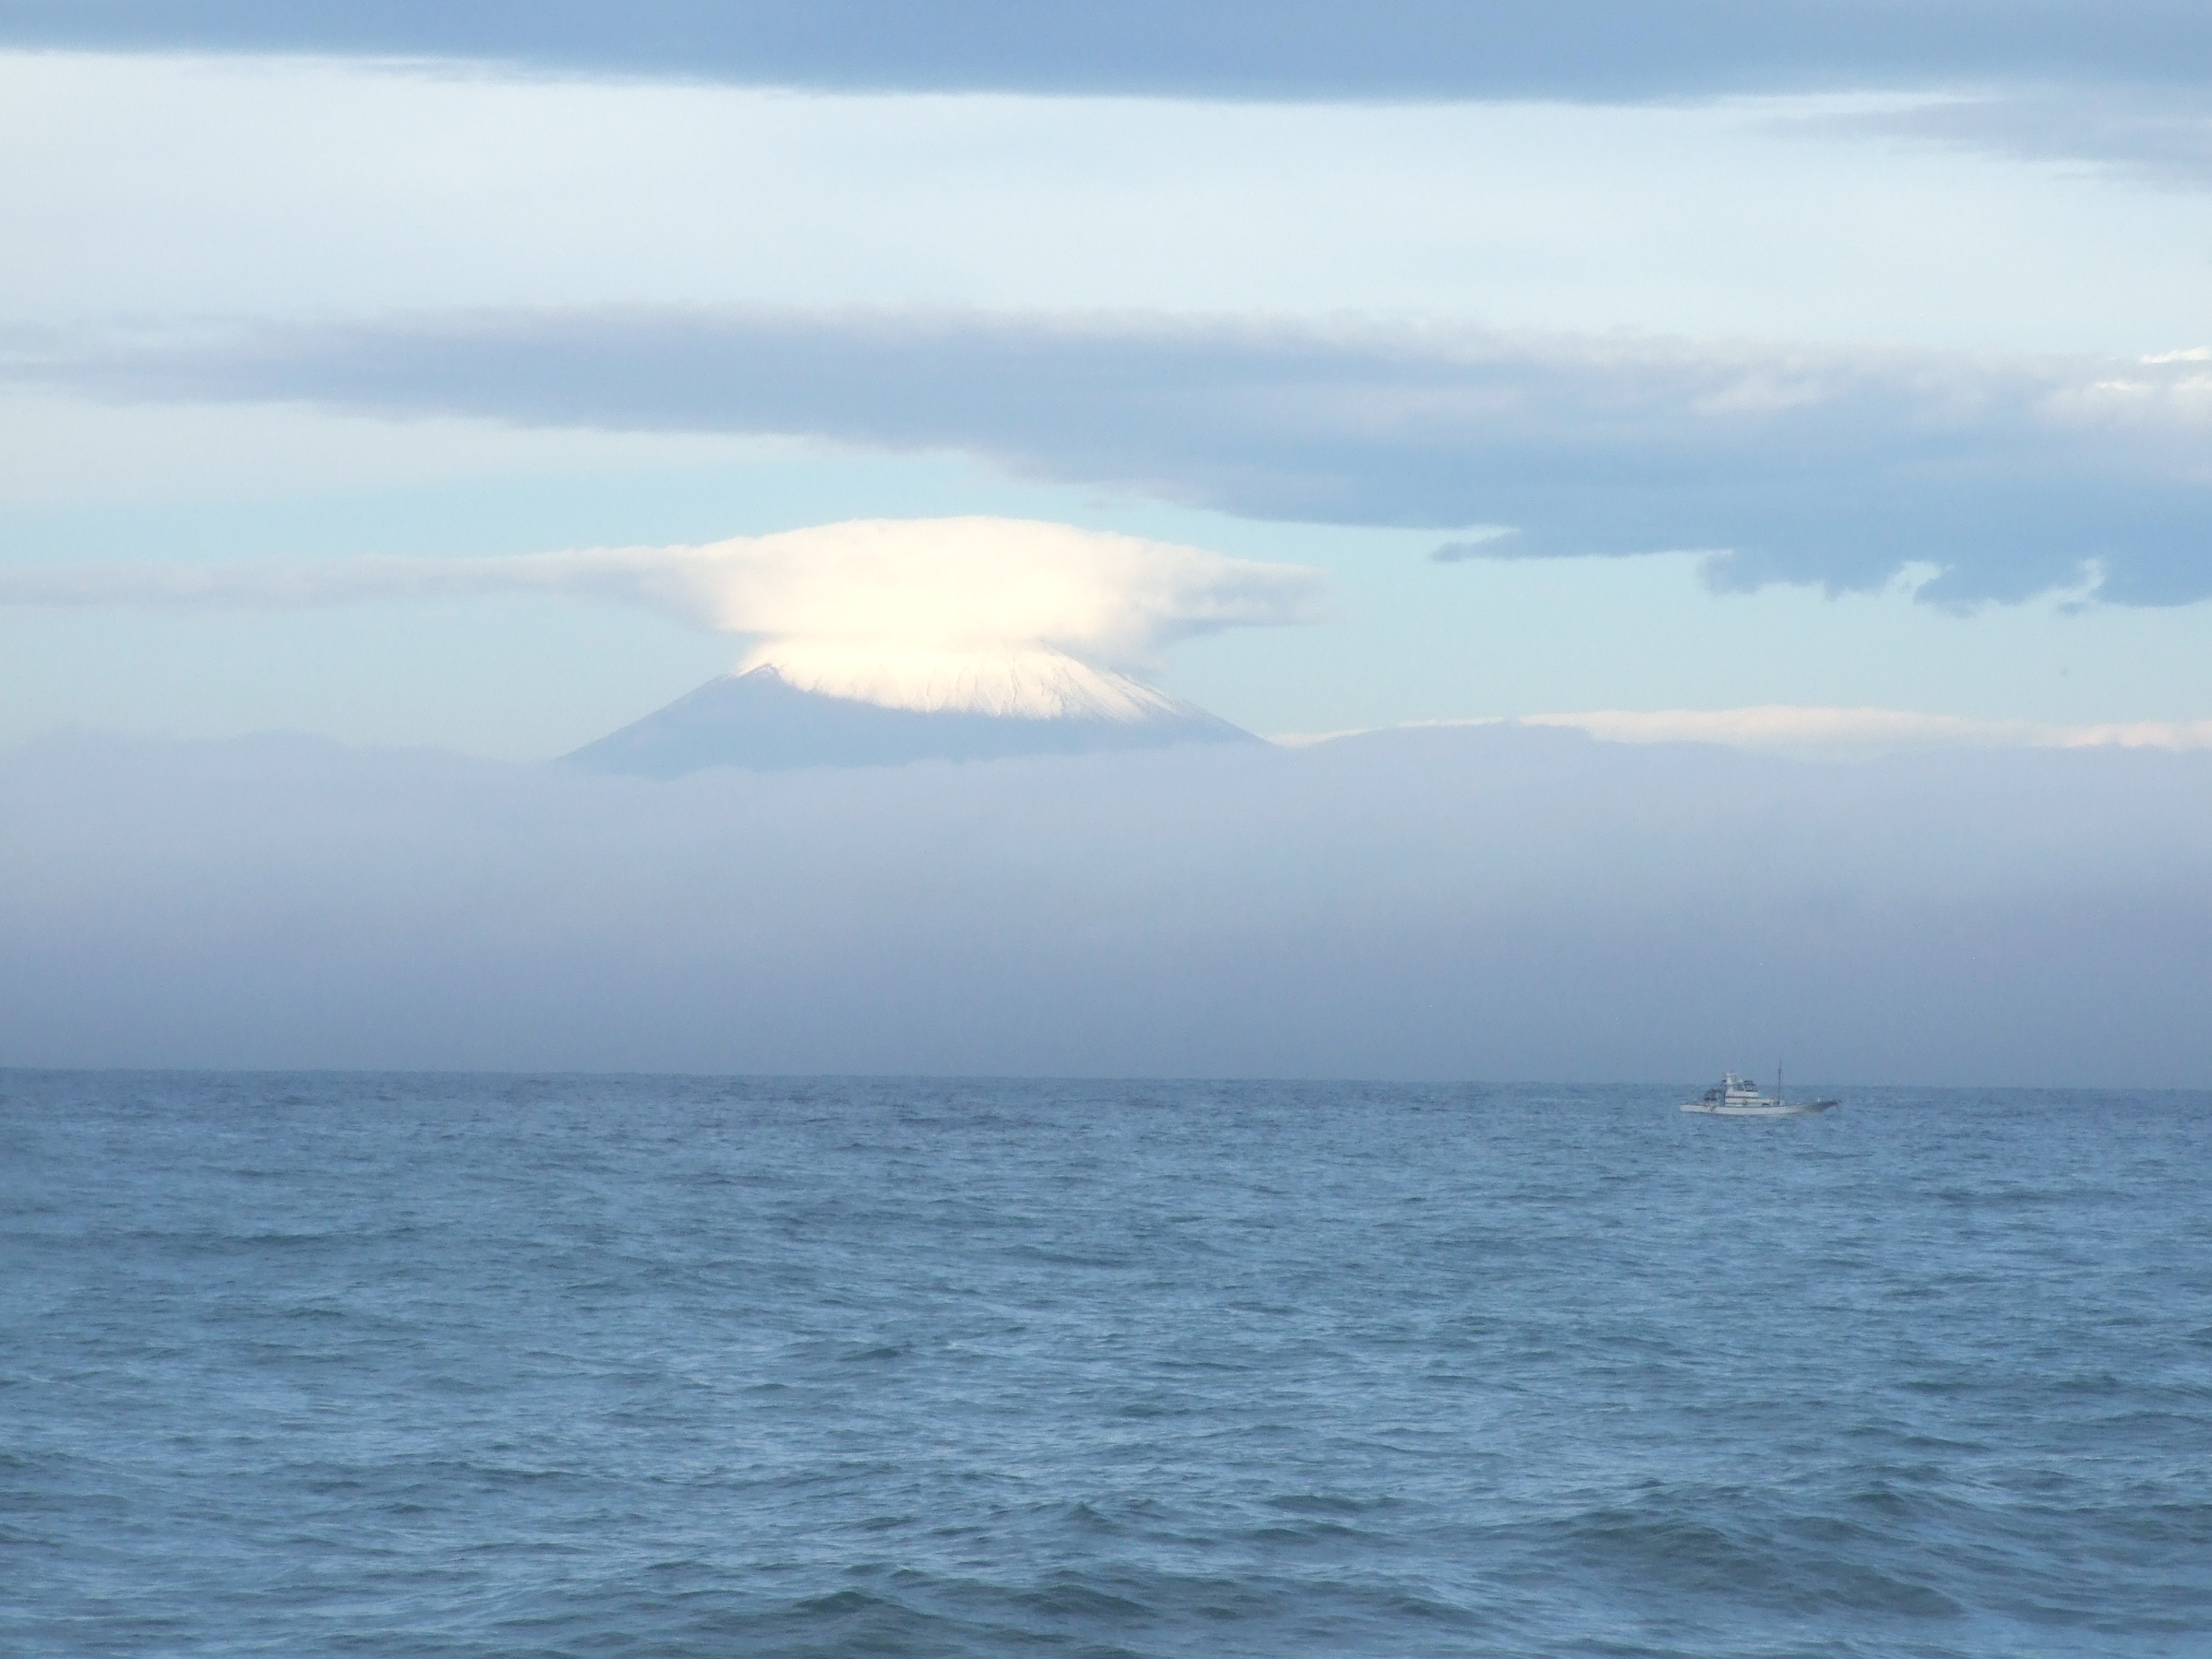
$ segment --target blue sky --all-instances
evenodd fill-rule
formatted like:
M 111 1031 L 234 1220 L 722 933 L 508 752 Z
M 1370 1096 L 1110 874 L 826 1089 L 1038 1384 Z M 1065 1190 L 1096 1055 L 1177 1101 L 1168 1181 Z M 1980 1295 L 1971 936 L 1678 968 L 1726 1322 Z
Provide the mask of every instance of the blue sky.
M 2212 125 L 2202 93 L 2212 31 L 2184 6 L 1269 7 L 628 7 L 379 6 L 0 5 L 0 210 L 16 231 L 0 281 L 0 551 L 8 570 L 386 554 L 460 556 L 715 539 L 854 518 L 1000 514 L 1124 531 L 1326 573 L 1322 618 L 1179 644 L 1158 665 L 1170 687 L 1267 733 L 1577 710 L 1848 705 L 2051 723 L 2204 720 L 2212 569 L 2204 545 L 2212 389 Z M 287 729 L 521 758 L 573 747 L 729 666 L 739 647 L 672 620 L 570 599 L 179 611 L 143 604 L 0 606 L 0 741 L 69 725 L 197 735 Z

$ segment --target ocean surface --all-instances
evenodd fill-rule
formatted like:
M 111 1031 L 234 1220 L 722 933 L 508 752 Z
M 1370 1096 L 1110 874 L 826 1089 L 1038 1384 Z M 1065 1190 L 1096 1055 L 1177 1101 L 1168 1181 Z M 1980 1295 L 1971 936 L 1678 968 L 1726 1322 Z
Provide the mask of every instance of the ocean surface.
M 2212 1096 L 1858 1090 L 1825 1118 L 1751 1122 L 1683 1115 L 1683 1086 L 1601 1088 L 0 1073 L 0 1652 L 25 1655 L 2115 1656 L 2212 1654 Z

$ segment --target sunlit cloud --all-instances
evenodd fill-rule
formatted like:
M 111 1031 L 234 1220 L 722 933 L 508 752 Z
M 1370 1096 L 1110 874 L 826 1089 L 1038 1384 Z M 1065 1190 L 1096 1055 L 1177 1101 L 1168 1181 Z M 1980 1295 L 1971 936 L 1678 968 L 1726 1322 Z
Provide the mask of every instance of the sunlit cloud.
M 1320 576 L 1304 568 L 1225 557 L 1197 548 L 1037 521 L 967 518 L 929 520 L 862 520 L 693 546 L 604 549 L 501 556 L 447 558 L 380 556 L 210 563 L 80 564 L 0 570 L 0 605 L 277 609 L 534 595 L 645 607 L 714 631 L 861 653 L 983 653 L 1041 647 L 1093 663 L 1141 665 L 1176 641 L 1231 628 L 1312 622 L 1321 615 Z

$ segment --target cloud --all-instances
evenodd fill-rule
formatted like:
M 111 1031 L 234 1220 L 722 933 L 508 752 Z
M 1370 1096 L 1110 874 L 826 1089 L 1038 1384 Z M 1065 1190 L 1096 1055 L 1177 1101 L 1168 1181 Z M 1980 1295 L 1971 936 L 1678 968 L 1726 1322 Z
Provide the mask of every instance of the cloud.
M 2179 751 L 2212 750 L 2212 720 L 2063 723 L 1989 720 L 1869 708 L 1843 708 L 1771 706 L 1717 710 L 1605 711 L 1522 717 L 1522 723 L 1577 729 L 1604 741 L 1644 744 L 1693 742 L 1804 755 L 1856 755 L 1962 748 L 2140 749 Z
M 79 565 L 0 570 L 0 605 L 289 608 L 537 594 L 647 607 L 716 631 L 860 649 L 980 653 L 1042 645 L 1088 661 L 1141 662 L 1166 644 L 1227 628 L 1313 621 L 1318 613 L 1319 576 L 1306 568 L 1229 558 L 1195 548 L 1036 521 L 970 518 L 928 520 L 863 520 L 694 546 L 611 549 L 475 558 L 363 557 L 204 564 Z
M 1987 720 L 1886 709 L 1765 706 L 1727 710 L 1606 711 L 1523 717 L 1522 723 L 1578 729 L 1602 740 L 1636 743 L 1698 742 L 1799 754 L 1860 754 L 1959 748 L 2145 749 L 2176 751 L 2212 750 L 2212 720 L 2062 723 Z
M 1510 528 L 1492 528 L 1440 544 L 1431 551 L 1430 557 L 1433 562 L 1454 563 L 1498 556 L 1505 550 L 1500 544 L 1517 532 Z
M 1704 1075 L 1747 1053 L 1788 1056 L 1793 1074 L 1919 1082 L 2200 1085 L 2211 1070 L 2212 877 L 2201 826 L 2212 817 L 2212 756 L 2132 750 L 1956 750 L 1816 767 L 1714 746 L 1599 744 L 1576 732 L 1504 726 L 1385 732 L 1290 752 L 1256 745 L 1083 758 L 771 774 L 720 771 L 666 784 L 282 739 L 195 745 L 52 739 L 0 758 L 0 1062 L 26 1064 L 1156 1075 L 1634 1079 Z
M 1583 0 L 1566 9 L 1445 0 L 1218 0 L 1205 5 L 1135 0 L 1109 5 L 1017 0 L 633 0 L 618 9 L 578 0 L 386 0 L 370 7 L 332 0 L 246 0 L 186 8 L 164 0 L 0 0 L 0 42 L 109 50 L 299 52 L 463 59 L 529 70 L 859 90 L 998 90 L 1254 99 L 1637 99 L 1996 81 L 2176 82 L 2197 73 L 2212 37 L 2203 8 L 2169 0 L 1845 0 L 1779 6 L 1768 0 Z
M 2212 103 L 2200 76 L 2194 83 L 2173 87 L 2045 86 L 2022 91 L 1912 103 L 1905 107 L 1777 118 L 1779 130 L 1904 140 L 2030 161 L 2088 163 L 2154 184 L 2201 191 L 2212 187 Z
M 1611 710 L 1528 714 L 1511 720 L 1432 722 L 1434 726 L 1511 724 L 1578 731 L 1606 743 L 1711 744 L 1812 758 L 1863 757 L 1894 753 L 1962 749 L 2137 749 L 2176 751 L 2212 750 L 2212 720 L 2058 723 L 1982 719 L 1881 708 L 1765 705 L 1726 709 Z M 1281 739 L 1296 746 L 1368 734 L 1340 732 Z
M 398 418 L 460 415 L 539 427 L 812 436 L 885 450 L 964 450 L 1021 474 L 1110 485 L 1249 517 L 1379 525 L 1511 528 L 1488 556 L 1523 557 L 1706 550 L 1723 586 L 1786 580 L 1872 589 L 1916 562 L 1942 570 L 1920 596 L 1956 604 L 2078 587 L 2094 568 L 2102 599 L 2172 604 L 2212 594 L 2212 477 L 2203 459 L 2212 428 L 2212 372 L 2185 352 L 2124 360 L 1502 332 L 1466 328 L 878 311 L 805 313 L 669 307 L 444 314 L 373 325 L 264 329 L 182 345 L 19 341 L 0 373 L 126 401 L 289 401 Z

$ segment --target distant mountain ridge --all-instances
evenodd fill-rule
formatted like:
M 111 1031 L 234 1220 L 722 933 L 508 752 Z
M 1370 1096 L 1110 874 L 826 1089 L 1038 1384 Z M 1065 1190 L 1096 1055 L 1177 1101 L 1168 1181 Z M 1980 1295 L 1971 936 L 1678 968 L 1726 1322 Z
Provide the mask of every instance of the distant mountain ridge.
M 923 682 L 925 694 L 914 693 L 915 677 L 891 663 L 890 694 L 927 702 L 921 708 L 826 692 L 799 684 L 778 664 L 767 663 L 709 682 L 661 709 L 563 757 L 567 763 L 599 772 L 672 778 L 714 765 L 759 769 L 897 765 L 921 760 L 976 761 L 1024 756 L 1137 750 L 1187 743 L 1255 743 L 1252 733 L 1138 682 L 1048 653 L 1029 653 L 1016 659 L 977 659 L 966 670 Z

